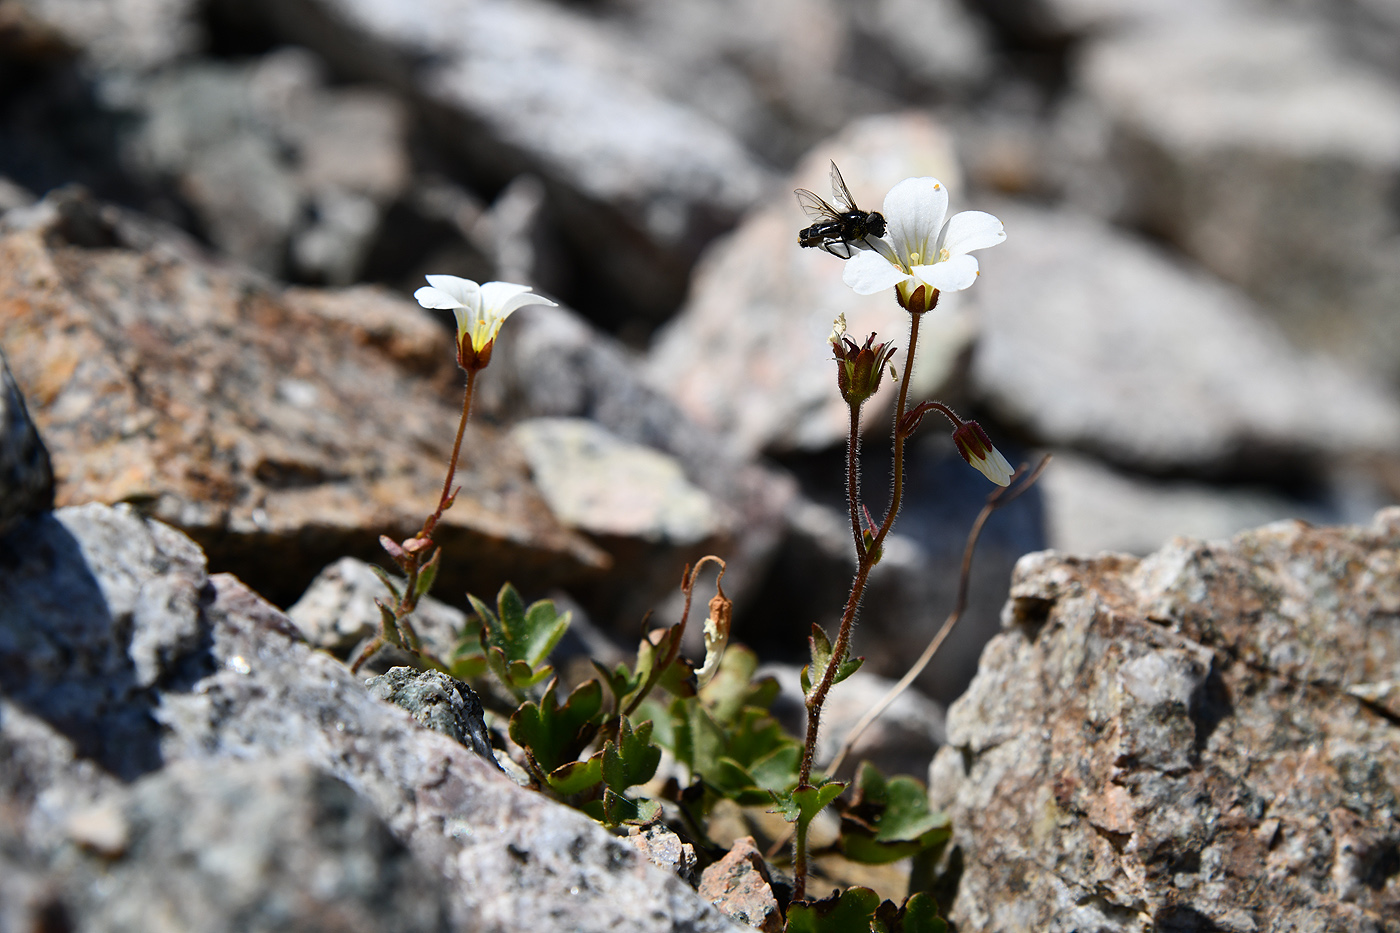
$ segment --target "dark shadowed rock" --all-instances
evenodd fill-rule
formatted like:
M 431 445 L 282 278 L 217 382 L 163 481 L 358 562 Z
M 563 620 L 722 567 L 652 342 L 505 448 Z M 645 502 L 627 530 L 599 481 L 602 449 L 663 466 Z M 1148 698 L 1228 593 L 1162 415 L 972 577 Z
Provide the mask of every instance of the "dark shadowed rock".
M 402 344 L 375 338 L 383 329 L 382 317 L 347 323 L 367 303 L 361 292 L 332 314 L 323 314 L 326 301 L 288 300 L 249 273 L 209 262 L 185 240 L 70 193 L 59 193 L 34 208 L 6 213 L 6 222 L 27 224 L 0 237 L 0 336 L 32 398 L 31 411 L 57 460 L 61 503 L 129 501 L 185 530 L 203 543 L 217 567 L 235 569 L 280 602 L 291 603 L 320 569 L 341 556 L 379 557 L 378 534 L 402 538 L 416 531 L 437 502 L 458 417 L 460 392 L 452 383 L 450 337 L 442 339 L 442 382 L 423 380 L 421 361 L 401 366 Z M 531 485 L 520 453 L 490 427 L 473 427 L 456 480 L 463 492 L 435 535 L 446 552 L 439 592 L 495 591 L 505 577 L 526 588 L 587 575 L 605 559 L 594 547 L 558 524 Z M 434 326 L 415 305 L 395 301 L 405 318 L 420 317 L 415 335 Z
M 407 667 L 393 667 L 387 673 L 366 680 L 366 686 L 372 696 L 403 708 L 421 725 L 455 740 L 495 765 L 488 732 L 484 722 L 482 703 L 471 687 L 438 671 L 421 671 Z
M 488 187 L 497 187 L 524 171 L 545 181 L 552 213 L 583 263 L 579 271 L 607 292 L 595 294 L 598 313 L 615 326 L 629 309 L 654 321 L 674 308 L 683 291 L 689 264 L 702 245 L 757 199 L 771 178 L 726 129 L 658 94 L 633 48 L 609 25 L 569 8 L 535 1 L 504 3 L 479 0 L 448 4 L 419 0 L 279 0 L 242 6 L 239 16 L 258 15 L 283 37 L 316 50 L 345 74 L 387 83 L 424 109 L 432 135 Z M 608 307 L 614 296 L 627 305 Z
M 184 65 L 124 86 L 125 106 L 137 116 L 124 141 L 129 168 L 149 182 L 174 187 L 190 207 L 200 228 L 219 250 L 268 274 L 339 285 L 357 280 L 387 208 L 408 186 L 404 106 L 385 92 L 366 88 L 328 88 L 320 61 L 303 49 L 282 49 L 246 65 L 206 62 Z
M 32 542 L 24 572 L 1 575 L 9 591 L 0 603 L 0 645 L 16 644 L 18 635 L 73 645 L 30 674 L 9 655 L 0 665 L 0 815 L 19 809 L 19 830 L 0 820 L 0 857 L 20 867 L 19 880 L 2 882 L 68 912 L 85 911 L 97 894 L 80 874 L 69 888 L 64 875 L 50 872 L 36 892 L 33 866 L 59 864 L 74 843 L 86 850 L 160 865 L 190 848 L 227 855 L 227 862 L 186 868 L 191 884 L 238 876 L 255 890 L 273 869 L 286 873 L 268 886 L 274 891 L 316 889 L 328 897 L 356 883 L 378 892 L 408 871 L 427 871 L 423 886 L 401 885 L 422 902 L 404 915 L 434 921 L 436 892 L 444 888 L 451 930 L 640 931 L 667 928 L 714 932 L 735 928 L 677 878 L 661 872 L 583 815 L 520 788 L 462 745 L 414 723 L 408 713 L 374 699 L 340 662 L 301 643 L 288 619 L 229 575 L 206 576 L 196 545 L 173 530 L 123 509 L 90 504 L 42 518 L 44 538 Z M 134 764 L 130 797 L 72 736 L 75 718 L 114 744 L 141 740 L 144 758 L 125 750 L 116 760 Z M 175 904 L 236 905 L 247 889 L 195 894 L 153 877 L 142 882 Z M 283 801 L 225 831 L 223 823 L 265 792 Z M 184 836 L 174 831 L 191 809 L 207 809 Z M 80 683 L 85 692 L 70 697 L 46 686 Z M 123 716 L 145 724 L 143 733 L 120 733 Z M 291 757 L 306 763 L 284 771 L 275 762 Z M 71 598 L 81 583 L 87 598 Z
M 15 382 L 2 349 L 0 349 L 0 538 L 20 521 L 52 509 L 54 502 L 54 479 L 51 461 L 38 431 L 30 417 L 20 388 Z
M 954 860 L 962 875 L 949 915 L 964 931 L 1337 930 L 1395 933 L 1400 919 L 1400 736 L 1385 688 L 1400 677 L 1400 510 L 1389 509 L 1367 527 L 1317 528 L 1285 521 L 1219 543 L 1177 539 L 1146 559 L 1107 555 L 1087 560 L 1046 552 L 1023 558 L 1005 614 L 1006 630 L 989 644 L 973 686 L 948 712 L 948 743 L 931 766 L 930 797 L 952 817 Z

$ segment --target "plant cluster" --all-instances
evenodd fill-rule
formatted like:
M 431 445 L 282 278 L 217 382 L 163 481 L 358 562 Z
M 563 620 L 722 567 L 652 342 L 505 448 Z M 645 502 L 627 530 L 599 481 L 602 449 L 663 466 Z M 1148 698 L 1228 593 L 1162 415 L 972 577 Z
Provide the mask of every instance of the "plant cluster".
M 723 592 L 724 560 L 710 555 L 683 572 L 684 610 L 675 625 L 655 627 L 640 641 L 634 659 L 611 668 L 593 661 L 594 675 L 568 689 L 548 659 L 570 624 L 548 600 L 528 605 L 508 582 L 491 606 L 470 595 L 473 614 L 452 655 L 440 659 L 424 651 L 410 620 L 418 602 L 431 587 L 442 555 L 431 539 L 437 523 L 456 498 L 452 483 L 478 373 L 488 365 L 502 321 L 516 308 L 532 303 L 553 304 L 519 285 L 434 276 L 415 295 L 424 307 L 453 310 L 457 320 L 457 358 L 467 377 L 461 418 L 439 505 L 416 536 L 398 543 L 384 536 L 380 542 L 404 576 L 380 573 L 391 597 L 381 603 L 381 630 L 352 663 L 356 670 L 384 645 L 392 645 L 496 698 L 516 759 L 530 785 L 614 828 L 665 821 L 709 851 L 706 822 L 719 801 L 769 808 L 791 822 L 792 884 L 786 915 L 787 933 L 859 930 L 918 933 L 946 930 L 931 896 L 917 891 L 899 907 L 858 886 L 815 901 L 808 897 L 811 822 L 825 809 L 834 806 L 841 828 L 833 849 L 852 861 L 877 864 L 913 857 L 920 889 L 951 830 L 947 816 L 930 810 L 924 785 L 909 776 L 885 776 L 865 762 L 849 786 L 814 769 L 823 706 L 832 688 L 857 671 L 864 659 L 849 656 L 850 631 L 869 576 L 898 515 L 903 491 L 905 443 L 932 411 L 951 421 L 955 446 L 966 461 L 998 485 L 968 536 L 957 607 L 898 691 L 922 669 L 963 610 L 973 548 L 988 515 L 1034 483 L 1039 468 L 1008 493 L 1016 473 L 981 428 L 936 400 L 910 404 L 909 387 L 922 316 L 934 308 L 942 291 L 968 288 L 979 272 L 971 251 L 994 245 L 1005 237 L 1000 221 L 985 212 L 963 212 L 944 222 L 948 194 L 935 178 L 907 179 L 890 191 L 880 215 L 855 209 L 833 163 L 834 193 L 843 213 L 805 191 L 799 199 L 821 223 L 803 231 L 802 246 L 818 246 L 846 261 L 844 280 L 861 295 L 892 288 L 910 320 L 902 377 L 892 365 L 898 348 L 872 334 L 857 344 L 840 318 L 831 339 L 837 387 L 849 410 L 846 486 L 857 568 L 835 639 L 815 624 L 809 638 L 810 662 L 800 674 L 808 724 L 801 739 L 786 732 L 772 712 L 779 685 L 771 678 L 755 678 L 759 659 L 743 645 L 729 645 L 734 605 Z M 888 510 L 877 522 L 861 500 L 859 461 L 862 406 L 879 390 L 886 371 L 899 382 L 892 437 L 894 460 Z M 681 650 L 700 573 L 710 563 L 719 569 L 704 625 L 705 657 L 697 667 Z M 835 774 L 863 723 L 830 765 Z

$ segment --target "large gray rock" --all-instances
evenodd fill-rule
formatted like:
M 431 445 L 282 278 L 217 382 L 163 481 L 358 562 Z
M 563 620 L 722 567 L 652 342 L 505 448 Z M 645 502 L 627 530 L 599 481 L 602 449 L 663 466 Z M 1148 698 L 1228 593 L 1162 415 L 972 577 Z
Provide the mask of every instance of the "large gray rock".
M 982 273 L 975 290 L 982 319 L 972 367 L 973 390 L 1005 420 L 1020 425 L 1041 443 L 1078 448 L 1147 471 L 1245 472 L 1256 475 L 1322 461 L 1344 451 L 1394 452 L 1400 445 L 1400 404 L 1383 386 L 1323 358 L 1299 353 L 1244 295 L 1178 263 L 1150 244 L 1080 214 L 1012 207 L 997 209 L 1009 232 L 1006 243 L 981 255 Z
M 114 916 L 150 917 L 163 906 L 224 916 L 242 904 L 276 905 L 255 895 L 296 890 L 330 898 L 356 884 L 419 902 L 403 908 L 403 927 L 371 922 L 374 929 L 434 929 L 444 901 L 450 929 L 480 931 L 695 930 L 736 929 L 680 880 L 662 873 L 586 817 L 517 786 L 456 741 L 417 726 L 407 713 L 374 699 L 340 662 L 301 643 L 287 618 L 229 575 L 206 576 L 200 551 L 189 539 L 128 509 L 93 505 L 61 510 L 42 520 L 23 557 L 8 551 L 0 588 L 0 807 L 1 864 L 19 866 L 18 881 L 0 871 L 0 890 L 26 887 L 38 871 L 48 896 L 35 908 L 74 917 L 77 929 Z M 74 841 L 110 860 L 128 885 L 94 890 L 79 866 L 69 876 L 53 869 L 72 862 Z M 209 854 L 210 862 L 166 868 L 192 850 Z M 236 826 L 224 823 L 246 807 L 261 808 Z M 355 897 L 346 910 L 387 910 Z M 233 891 L 210 888 L 236 879 Z M 129 795 L 112 774 L 132 782 Z M 190 919 L 200 930 L 224 928 Z M 270 922 L 249 929 L 288 929 Z M 422 878 L 398 884 L 406 872 Z
M 1340 930 L 1391 933 L 1400 929 L 1400 813 L 1396 683 L 1400 678 L 1400 510 L 1389 509 L 1367 527 L 1316 528 L 1286 521 L 1216 543 L 1177 539 L 1143 560 L 1114 554 L 1082 559 L 1050 552 L 1026 556 L 1018 566 L 1002 634 L 989 644 L 972 687 L 948 712 L 948 741 L 929 772 L 932 803 L 948 810 L 954 829 L 952 862 L 961 873 L 949 915 L 962 931 L 1181 931 Z
M 1391 202 L 1400 174 L 1400 84 L 1341 51 L 1317 22 L 1244 14 L 1181 18 L 1124 31 L 1088 45 L 1078 66 L 1077 85 L 1106 122 L 1103 158 L 1094 169 L 1101 187 L 1120 186 L 1119 216 L 1171 240 L 1212 271 L 1252 292 L 1300 345 L 1331 351 L 1349 362 L 1394 379 L 1400 372 L 1400 319 L 1392 312 L 1400 284 L 1400 229 Z
M 273 0 L 239 7 L 238 16 L 256 15 L 283 37 L 316 50 L 346 74 L 387 83 L 423 107 L 431 117 L 426 127 L 486 187 L 496 187 L 527 170 L 545 181 L 553 214 L 584 264 L 579 272 L 607 292 L 593 290 L 600 315 L 607 316 L 614 295 L 626 304 L 610 308 L 614 326 L 627 308 L 655 320 L 678 303 L 690 263 L 700 247 L 758 199 L 772 178 L 726 129 L 657 93 L 642 61 L 646 50 L 627 44 L 610 25 L 567 8 L 534 0 L 503 2 L 499 0 Z

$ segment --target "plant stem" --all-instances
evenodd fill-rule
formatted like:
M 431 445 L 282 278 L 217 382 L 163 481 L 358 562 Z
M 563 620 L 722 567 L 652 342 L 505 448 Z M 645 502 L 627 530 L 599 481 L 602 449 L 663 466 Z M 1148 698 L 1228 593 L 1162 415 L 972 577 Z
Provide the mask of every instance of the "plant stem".
M 418 536 L 423 537 L 430 536 L 437 522 L 451 504 L 454 498 L 451 488 L 459 458 L 461 446 L 473 399 L 477 370 L 468 370 L 461 413 L 447 472 L 439 502 L 435 511 L 425 522 Z
M 854 534 L 857 540 L 858 567 L 843 613 L 838 634 L 825 670 L 806 698 L 807 723 L 803 754 L 797 784 L 798 789 L 809 787 L 823 704 L 833 684 L 836 673 L 846 658 L 855 615 L 860 603 L 868 577 L 885 538 L 892 527 L 902 500 L 904 464 L 904 437 L 899 427 L 906 411 L 910 379 L 916 352 L 921 314 L 911 314 L 909 342 L 894 416 L 893 473 L 889 508 L 880 528 L 865 548 L 858 521 L 857 488 L 849 479 L 855 472 L 855 441 L 850 446 L 848 471 L 848 490 Z M 807 870 L 806 843 L 806 826 L 799 820 L 795 833 L 794 856 L 794 901 L 804 898 Z M 853 439 L 858 424 L 853 414 Z
M 858 512 L 859 500 L 859 472 L 858 468 L 859 448 L 859 419 L 860 405 L 850 405 L 850 424 L 847 449 L 847 488 L 851 527 L 854 540 L 858 563 L 865 558 L 865 545 Z

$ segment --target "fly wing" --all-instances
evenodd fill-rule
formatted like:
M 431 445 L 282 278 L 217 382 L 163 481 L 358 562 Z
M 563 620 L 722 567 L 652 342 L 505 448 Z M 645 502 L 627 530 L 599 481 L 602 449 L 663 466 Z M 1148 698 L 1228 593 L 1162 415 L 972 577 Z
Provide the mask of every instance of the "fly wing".
M 830 176 L 833 198 L 842 213 L 858 210 L 847 186 L 836 163 L 832 160 Z
M 839 220 L 840 214 L 822 198 L 810 190 L 803 188 L 798 188 L 794 192 L 800 205 L 809 217 L 815 220 L 824 221 Z

